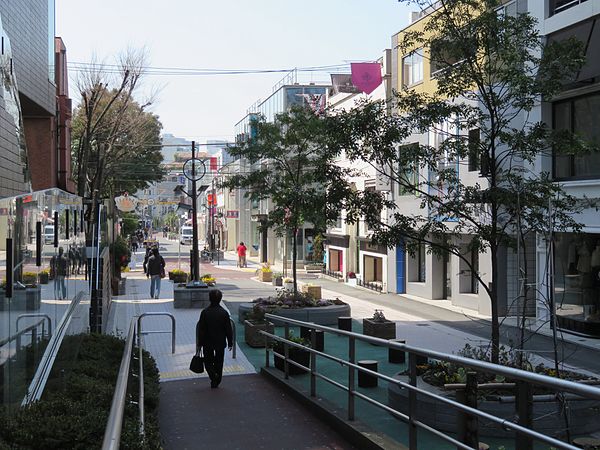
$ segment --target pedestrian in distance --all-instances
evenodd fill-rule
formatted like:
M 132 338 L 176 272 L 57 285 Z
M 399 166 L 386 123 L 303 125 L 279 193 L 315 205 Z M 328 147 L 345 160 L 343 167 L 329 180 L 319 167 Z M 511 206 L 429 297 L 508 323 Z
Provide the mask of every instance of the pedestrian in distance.
M 246 256 L 247 248 L 244 243 L 245 242 L 239 242 L 241 243 L 237 246 L 238 262 L 238 267 L 247 267 L 246 260 Z
M 159 253 L 159 248 L 153 247 L 150 252 L 147 261 L 144 262 L 144 272 L 146 273 L 147 277 L 151 279 L 150 293 L 150 297 L 154 299 L 158 299 L 160 295 L 161 280 L 165 275 L 165 262 L 163 257 Z
M 69 264 L 67 259 L 64 254 L 64 249 L 60 246 L 58 250 L 58 255 L 55 255 L 52 257 L 50 262 L 51 270 L 54 276 L 54 294 L 56 299 L 61 300 L 66 298 L 67 296 L 65 278 L 67 276 Z
M 217 388 L 221 382 L 222 378 L 225 348 L 227 346 L 230 352 L 233 347 L 233 334 L 229 314 L 220 304 L 222 297 L 222 292 L 219 290 L 211 290 L 209 294 L 210 305 L 202 311 L 196 327 L 196 342 L 197 352 L 203 349 L 205 369 L 211 381 L 211 388 Z

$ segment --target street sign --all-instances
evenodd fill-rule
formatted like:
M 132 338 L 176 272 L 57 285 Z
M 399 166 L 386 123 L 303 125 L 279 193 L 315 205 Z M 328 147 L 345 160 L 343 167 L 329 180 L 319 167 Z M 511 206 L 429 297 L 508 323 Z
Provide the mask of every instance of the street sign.
M 239 217 L 239 211 L 237 210 L 227 210 L 226 213 L 226 218 L 238 219 Z

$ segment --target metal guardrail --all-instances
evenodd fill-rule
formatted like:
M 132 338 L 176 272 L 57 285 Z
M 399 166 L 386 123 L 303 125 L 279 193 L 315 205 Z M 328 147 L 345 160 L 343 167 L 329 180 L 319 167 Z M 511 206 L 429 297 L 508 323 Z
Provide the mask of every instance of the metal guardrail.
M 139 393 L 138 401 L 140 432 L 143 436 L 145 429 L 145 415 L 144 404 L 145 400 L 144 383 L 143 356 L 143 347 L 141 341 L 141 335 L 155 333 L 171 333 L 172 339 L 172 353 L 175 353 L 176 335 L 176 323 L 175 318 L 171 313 L 163 312 L 148 312 L 132 318 L 118 374 L 106 428 L 102 444 L 102 450 L 116 450 L 120 447 L 120 442 L 127 391 L 132 358 L 135 344 L 137 340 L 139 354 L 138 359 L 138 367 Z M 172 326 L 170 330 L 142 331 L 142 318 L 148 316 L 166 316 L 170 317 Z
M 50 316 L 46 314 L 38 313 L 29 313 L 27 314 L 22 314 L 17 317 L 16 323 L 16 327 L 17 333 L 19 330 L 19 324 L 22 319 L 29 318 L 35 318 L 40 317 L 46 319 L 48 323 L 48 335 L 51 336 L 52 334 L 52 322 Z M 42 328 L 42 338 L 45 334 L 45 330 L 46 329 Z M 44 321 L 41 322 L 44 323 Z
M 600 401 L 600 388 L 528 372 L 522 370 L 421 348 L 316 324 L 291 319 L 271 314 L 265 314 L 266 317 L 284 323 L 285 333 L 283 337 L 264 331 L 259 331 L 267 339 L 282 342 L 284 346 L 284 354 L 278 353 L 266 347 L 266 368 L 270 365 L 269 352 L 284 359 L 284 377 L 288 378 L 290 364 L 310 372 L 310 396 L 316 396 L 316 379 L 318 378 L 348 392 L 347 407 L 348 420 L 355 420 L 355 399 L 359 398 L 389 413 L 405 422 L 409 425 L 409 449 L 414 450 L 418 448 L 418 428 L 423 429 L 459 448 L 468 450 L 473 448 L 419 420 L 417 410 L 417 394 L 432 398 L 467 415 L 486 420 L 516 433 L 516 447 L 520 450 L 531 448 L 533 440 L 543 442 L 559 449 L 576 450 L 577 447 L 529 428 L 526 423 L 531 421 L 530 415 L 518 416 L 518 423 L 498 417 L 448 398 L 417 387 L 417 355 L 458 365 L 478 371 L 500 375 L 515 380 L 517 384 L 517 402 L 522 405 L 531 405 L 532 399 L 531 385 L 543 386 L 557 392 L 566 392 L 588 399 Z M 358 365 L 356 359 L 356 340 L 409 353 L 408 361 L 409 383 L 405 382 Z M 360 371 L 387 382 L 408 390 L 408 415 L 396 410 L 355 389 L 356 371 Z M 316 342 L 316 329 L 348 338 L 348 359 L 337 357 L 314 349 Z M 317 371 L 317 356 L 333 361 L 349 368 L 347 385 L 331 378 Z M 307 327 L 311 329 L 312 348 L 289 340 L 290 334 L 289 329 L 290 325 Z M 289 359 L 289 347 L 301 348 L 310 352 L 310 368 Z
M 81 290 L 74 298 L 69 305 L 67 310 L 56 328 L 55 332 L 51 337 L 38 366 L 35 374 L 29 386 L 28 391 L 22 402 L 23 407 L 40 399 L 44 390 L 48 378 L 64 337 L 66 334 L 74 312 L 85 295 Z
M 327 269 L 323 268 L 321 271 L 321 273 L 327 276 L 338 279 L 343 279 L 343 275 L 341 272 L 331 271 Z
M 19 350 L 21 346 L 20 344 L 21 336 L 25 334 L 38 328 L 39 326 L 44 324 L 44 319 L 30 325 L 24 329 L 18 331 L 14 334 L 0 340 L 0 348 L 11 342 L 16 341 L 17 350 Z

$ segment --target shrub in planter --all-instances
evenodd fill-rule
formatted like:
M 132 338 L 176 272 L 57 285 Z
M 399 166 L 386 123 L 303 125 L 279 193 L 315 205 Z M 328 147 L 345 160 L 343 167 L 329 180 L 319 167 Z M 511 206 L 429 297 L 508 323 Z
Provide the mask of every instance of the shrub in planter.
M 267 263 L 265 263 L 258 272 L 258 277 L 260 281 L 265 282 L 271 282 L 273 273 L 270 267 Z
M 247 345 L 256 348 L 265 347 L 265 336 L 260 333 L 260 331 L 265 331 L 269 333 L 274 333 L 274 324 L 265 318 L 265 309 L 256 303 L 251 312 L 246 315 L 246 320 L 244 321 L 245 329 L 245 341 Z
M 372 318 L 363 318 L 363 335 L 371 336 L 383 339 L 396 339 L 396 326 L 395 322 L 386 319 L 382 311 L 377 309 L 376 309 Z
M 182 270 L 178 269 L 174 269 L 174 270 L 170 272 L 171 280 L 175 283 L 183 283 L 187 282 L 188 278 L 188 273 Z
M 209 286 L 215 286 L 216 284 L 216 278 L 214 277 L 210 274 L 203 274 L 200 280 Z
M 36 273 L 34 272 L 23 272 L 21 281 L 24 285 L 29 286 L 33 286 L 37 285 L 37 281 L 38 277 Z
M 297 347 L 289 346 L 289 350 L 288 355 L 291 360 L 306 367 L 310 367 L 310 352 L 306 350 Z M 288 370 L 290 375 L 300 375 L 308 372 L 308 370 L 296 366 L 292 364 L 288 364 L 289 368 Z M 290 335 L 289 340 L 304 346 L 310 348 L 310 343 L 306 340 L 300 337 L 295 337 L 291 332 Z M 276 368 L 283 371 L 285 370 L 285 363 L 284 358 L 274 355 L 274 363 Z M 276 341 L 273 346 L 273 350 L 281 355 L 285 355 L 284 342 Z

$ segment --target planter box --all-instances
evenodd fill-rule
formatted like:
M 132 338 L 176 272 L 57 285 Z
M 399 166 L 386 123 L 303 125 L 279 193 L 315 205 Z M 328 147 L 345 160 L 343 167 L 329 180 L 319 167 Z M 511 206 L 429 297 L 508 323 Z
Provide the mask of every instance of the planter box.
M 39 283 L 42 284 L 48 284 L 49 280 L 49 274 L 47 273 L 39 273 L 38 275 Z
M 289 291 L 293 291 L 293 282 L 291 283 L 283 283 L 284 290 L 285 289 Z
M 187 275 L 177 275 L 169 273 L 169 276 L 171 280 L 175 283 L 186 283 L 188 278 Z
M 324 325 L 336 325 L 339 316 L 351 316 L 351 308 L 347 303 L 342 305 L 334 305 L 319 307 L 293 308 L 287 309 L 277 309 L 273 314 L 293 319 Z M 243 324 L 247 314 L 251 312 L 255 304 L 253 303 L 239 303 L 238 314 L 239 322 Z M 278 326 L 283 324 L 273 321 Z
M 281 277 L 275 277 L 277 278 L 273 278 L 272 281 L 273 286 L 282 286 L 283 282 L 283 278 Z
M 269 333 L 274 333 L 274 324 L 270 322 L 255 323 L 247 320 L 244 322 L 245 326 L 245 343 L 251 347 L 258 348 L 265 348 L 265 336 L 259 333 L 259 331 L 265 331 Z
M 320 300 L 322 297 L 321 290 L 321 286 L 315 286 L 303 285 L 302 290 L 302 292 L 306 293 L 312 298 L 316 300 Z
M 310 367 L 310 353 L 309 351 L 289 346 L 289 359 L 290 359 L 306 367 Z M 290 375 L 301 375 L 307 373 L 308 371 L 300 368 L 292 364 L 288 364 L 288 371 Z M 274 354 L 274 363 L 276 368 L 284 372 L 285 368 L 284 359 Z M 279 353 L 284 354 L 283 346 L 281 346 Z
M 13 311 L 35 311 L 40 309 L 41 305 L 41 286 L 29 287 L 25 289 L 13 289 L 13 297 L 10 301 L 10 306 L 9 301 L 5 296 L 5 291 L 0 289 L 0 311 L 7 311 L 9 308 Z
M 384 322 L 377 322 L 372 319 L 368 318 L 363 318 L 363 334 L 366 335 L 388 340 L 391 339 L 396 339 L 396 323 L 388 320 Z
M 272 282 L 272 277 L 273 273 L 271 272 L 264 272 L 261 270 L 260 269 L 258 277 L 261 282 Z

